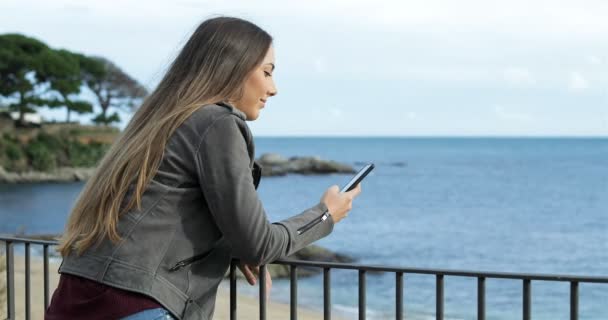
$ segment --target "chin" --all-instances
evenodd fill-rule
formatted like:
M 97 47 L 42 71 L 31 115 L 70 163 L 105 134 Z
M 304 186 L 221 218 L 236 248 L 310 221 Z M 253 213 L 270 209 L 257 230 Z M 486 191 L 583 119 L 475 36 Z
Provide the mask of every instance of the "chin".
M 247 120 L 249 121 L 253 121 L 255 120 L 259 117 L 259 113 L 254 113 L 256 114 L 247 115 Z

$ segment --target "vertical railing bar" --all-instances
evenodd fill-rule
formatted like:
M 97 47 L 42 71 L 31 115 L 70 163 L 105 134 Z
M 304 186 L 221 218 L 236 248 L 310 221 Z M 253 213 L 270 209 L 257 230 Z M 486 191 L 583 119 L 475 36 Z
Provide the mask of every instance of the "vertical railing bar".
M 26 241 L 25 246 L 25 308 L 25 316 L 26 320 L 31 319 L 31 288 L 30 269 L 31 271 L 30 262 L 31 264 L 30 255 L 30 243 Z
M 485 320 L 485 277 L 478 277 L 478 283 L 477 290 L 478 294 L 477 311 L 477 319 L 480 320 Z
M 297 320 L 297 266 L 293 264 L 291 265 L 290 266 L 290 319 L 293 320 Z
M 531 318 L 531 280 L 529 279 L 524 279 L 523 282 L 523 313 L 522 318 L 525 320 L 530 320 Z
M 7 284 L 7 313 L 8 319 L 15 319 L 15 297 L 14 274 L 15 270 L 14 265 L 14 260 L 13 243 L 10 241 L 6 241 L 6 262 Z
M 44 243 L 43 248 L 43 263 L 44 263 L 43 267 L 44 279 L 43 277 L 44 285 L 44 305 L 45 311 L 49 304 L 49 251 L 48 253 L 49 245 Z
M 443 320 L 444 314 L 444 276 L 440 274 L 436 274 L 436 319 L 439 320 Z
M 237 292 L 236 269 L 236 262 L 235 260 L 231 260 L 230 271 L 230 319 L 232 320 L 236 320 L 237 318 Z
M 578 286 L 579 288 L 578 282 L 574 281 L 571 282 L 570 291 L 570 319 L 573 320 L 577 320 L 578 318 Z
M 360 269 L 359 272 L 359 320 L 365 320 L 366 318 L 366 270 Z
M 266 288 L 266 272 L 267 266 L 265 265 L 261 265 L 259 269 L 259 289 L 260 301 L 259 310 L 260 320 L 266 320 L 267 309 Z
M 324 320 L 331 320 L 331 277 L 330 268 L 324 268 L 323 286 L 324 290 Z
M 396 320 L 402 320 L 403 318 L 403 272 L 396 272 L 396 286 L 395 284 L 396 290 Z

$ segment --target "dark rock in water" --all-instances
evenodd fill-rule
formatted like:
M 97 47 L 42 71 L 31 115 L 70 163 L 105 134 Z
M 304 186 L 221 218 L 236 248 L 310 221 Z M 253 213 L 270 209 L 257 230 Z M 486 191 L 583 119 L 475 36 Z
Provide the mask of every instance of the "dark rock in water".
M 292 260 L 315 261 L 327 262 L 346 263 L 351 263 L 355 261 L 355 259 L 347 255 L 336 253 L 324 248 L 314 245 L 310 245 L 297 252 L 287 258 Z M 289 278 L 290 274 L 289 265 L 270 264 L 267 267 L 272 279 Z M 322 273 L 322 268 L 299 266 L 298 269 L 298 277 L 307 277 Z M 237 278 L 244 278 L 241 272 L 237 270 Z M 229 277 L 229 272 L 227 272 L 226 277 Z
M 288 171 L 286 167 L 282 166 L 273 166 L 263 165 L 262 168 L 262 176 L 284 176 L 288 174 Z
M 276 154 L 263 154 L 257 161 L 262 167 L 262 176 L 282 176 L 291 173 L 295 173 L 308 175 L 317 174 L 344 173 L 354 173 L 355 171 L 351 166 L 328 160 L 323 160 L 318 157 L 293 157 L 288 159 Z
M 393 166 L 399 167 L 403 167 L 407 166 L 407 163 L 406 162 L 394 162 L 390 164 Z
M 288 259 L 296 260 L 311 261 L 346 263 L 351 263 L 356 260 L 352 257 L 330 251 L 330 250 L 314 245 L 310 245 L 288 257 Z M 305 266 L 298 266 L 298 276 L 305 277 L 315 275 L 322 272 L 322 268 L 309 267 Z M 289 265 L 271 265 L 274 271 L 273 277 L 281 278 L 285 278 L 289 277 Z
M 288 259 L 302 260 L 315 261 L 332 262 L 341 263 L 351 263 L 355 261 L 355 259 L 349 256 L 331 251 L 325 248 L 315 245 L 309 245 L 288 257 Z
M 270 153 L 266 153 L 268 154 L 263 154 L 258 160 L 259 163 L 263 163 L 264 165 L 273 166 L 279 166 L 287 164 L 289 160 L 286 158 L 278 154 Z

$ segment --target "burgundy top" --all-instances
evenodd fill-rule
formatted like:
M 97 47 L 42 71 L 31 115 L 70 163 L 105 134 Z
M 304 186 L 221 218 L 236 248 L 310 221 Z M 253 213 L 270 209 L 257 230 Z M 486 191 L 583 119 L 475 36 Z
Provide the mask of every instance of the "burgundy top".
M 163 307 L 152 298 L 146 296 L 141 294 L 120 289 L 99 283 L 95 281 L 68 274 L 61 274 L 58 286 L 54 292 L 50 304 L 46 310 L 45 315 L 45 320 L 86 319 L 90 320 L 115 319 L 121 318 L 148 309 Z

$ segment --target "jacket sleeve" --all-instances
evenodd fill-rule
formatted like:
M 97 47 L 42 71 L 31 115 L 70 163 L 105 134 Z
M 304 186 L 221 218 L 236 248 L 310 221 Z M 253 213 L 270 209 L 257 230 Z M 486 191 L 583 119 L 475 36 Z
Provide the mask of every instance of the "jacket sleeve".
M 297 229 L 322 215 L 327 208 L 325 204 L 321 202 L 297 215 L 282 221 L 272 224 L 268 220 L 266 214 L 253 183 L 246 140 L 248 131 L 243 123 L 241 128 L 236 117 L 229 115 L 214 121 L 203 134 L 200 144 L 196 152 L 196 169 L 203 194 L 215 222 L 225 238 L 230 242 L 233 256 L 247 263 L 258 265 L 265 264 L 292 254 L 311 243 L 329 234 L 333 229 L 333 219 L 327 219 L 301 235 L 297 235 Z

